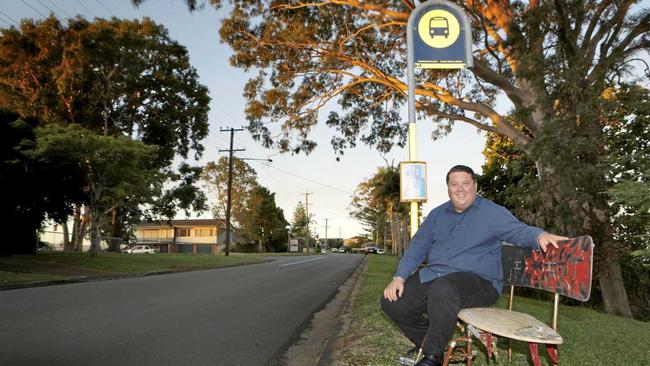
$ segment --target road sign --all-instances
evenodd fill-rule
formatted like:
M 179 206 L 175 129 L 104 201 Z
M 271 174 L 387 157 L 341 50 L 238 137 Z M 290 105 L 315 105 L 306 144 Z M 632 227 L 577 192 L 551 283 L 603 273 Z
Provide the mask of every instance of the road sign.
M 430 0 L 419 5 L 410 15 L 408 23 L 408 35 L 412 39 L 410 53 L 411 51 L 415 68 L 458 69 L 473 66 L 471 48 L 471 28 L 468 17 L 463 9 L 456 4 L 445 0 Z

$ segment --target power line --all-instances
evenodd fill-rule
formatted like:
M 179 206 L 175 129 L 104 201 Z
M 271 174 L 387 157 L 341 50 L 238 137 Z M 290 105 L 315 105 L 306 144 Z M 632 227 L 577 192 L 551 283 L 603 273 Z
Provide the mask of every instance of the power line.
M 5 19 L 0 18 L 0 22 L 1 21 L 5 23 L 10 27 L 14 25 L 12 24 L 9 22 L 8 23 Z
M 24 0 L 21 0 L 22 2 L 33 10 L 41 16 L 41 17 L 46 18 L 48 17 L 42 13 L 31 5 Z
M 53 10 L 39 0 L 36 0 L 39 4 L 45 8 L 59 20 L 59 21 L 64 22 L 64 20 Z
M 50 0 L 47 1 L 60 11 L 67 17 L 65 18 L 71 18 L 71 16 L 64 10 L 57 5 L 54 1 Z
M 325 184 L 319 182 L 308 178 L 306 178 L 291 172 L 285 170 L 274 166 L 269 166 L 271 167 L 278 170 L 296 177 L 310 182 L 316 184 L 335 190 L 344 193 L 352 195 L 354 193 L 341 189 Z
M 20 23 L 14 19 L 12 17 L 1 11 L 0 10 L 0 14 L 1 14 L 14 23 L 19 27 L 20 27 Z
M 74 0 L 87 11 L 94 17 L 97 18 L 97 16 L 87 7 L 81 2 L 78 0 Z
M 99 0 L 94 0 L 98 3 L 105 9 L 114 17 L 117 17 L 116 14 L 115 14 Z

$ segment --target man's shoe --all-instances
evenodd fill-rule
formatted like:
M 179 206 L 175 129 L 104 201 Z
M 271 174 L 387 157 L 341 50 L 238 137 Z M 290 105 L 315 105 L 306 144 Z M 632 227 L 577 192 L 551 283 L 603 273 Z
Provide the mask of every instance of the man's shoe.
M 417 363 L 416 362 L 415 366 L 442 366 L 443 360 L 443 356 L 441 355 L 429 355 L 425 354 L 423 358 Z
M 407 357 L 412 357 L 417 356 L 420 349 L 420 347 L 416 345 L 415 346 L 407 351 L 406 354 Z

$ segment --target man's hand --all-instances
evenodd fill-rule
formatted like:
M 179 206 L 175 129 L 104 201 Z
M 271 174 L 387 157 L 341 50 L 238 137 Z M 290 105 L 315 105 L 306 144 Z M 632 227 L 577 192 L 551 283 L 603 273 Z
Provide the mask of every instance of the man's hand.
M 384 290 L 384 298 L 390 301 L 397 301 L 401 297 L 404 292 L 404 279 L 398 276 L 393 278 L 393 279 Z
M 549 244 L 555 246 L 553 247 L 558 248 L 558 246 L 557 242 L 563 240 L 565 240 L 569 239 L 568 237 L 560 236 L 552 234 L 545 232 L 543 232 L 538 236 L 537 241 L 541 250 L 545 253 L 547 249 Z

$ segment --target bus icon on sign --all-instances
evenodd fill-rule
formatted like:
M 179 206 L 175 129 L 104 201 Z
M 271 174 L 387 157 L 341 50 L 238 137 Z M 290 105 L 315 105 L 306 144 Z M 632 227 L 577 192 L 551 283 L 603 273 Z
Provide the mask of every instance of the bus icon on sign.
M 443 17 L 432 17 L 429 22 L 429 34 L 432 38 L 436 36 L 444 36 L 446 39 L 449 35 L 449 24 L 447 18 Z

